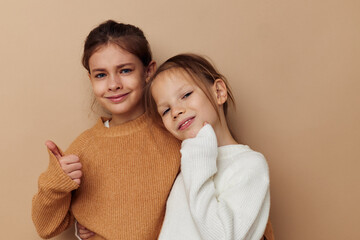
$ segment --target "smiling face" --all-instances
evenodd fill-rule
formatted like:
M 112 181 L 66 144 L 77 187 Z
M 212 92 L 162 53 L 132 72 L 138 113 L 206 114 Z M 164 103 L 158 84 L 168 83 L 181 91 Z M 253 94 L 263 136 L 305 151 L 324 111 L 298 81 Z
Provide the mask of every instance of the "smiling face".
M 188 138 L 193 138 L 203 126 L 205 121 L 213 126 L 218 125 L 219 119 L 216 111 L 210 101 L 202 90 L 184 70 L 176 69 L 170 69 L 161 73 L 153 80 L 151 88 L 151 93 L 156 103 L 158 112 L 166 129 L 174 136 L 180 140 L 184 140 Z
M 112 113 L 112 121 L 114 124 L 118 124 L 132 120 L 144 113 L 143 98 L 143 90 L 145 82 L 146 70 L 139 58 L 114 44 L 110 43 L 102 46 L 96 51 L 92 55 L 89 60 L 89 67 L 90 71 L 89 75 L 92 85 L 94 94 L 98 102 L 107 110 Z

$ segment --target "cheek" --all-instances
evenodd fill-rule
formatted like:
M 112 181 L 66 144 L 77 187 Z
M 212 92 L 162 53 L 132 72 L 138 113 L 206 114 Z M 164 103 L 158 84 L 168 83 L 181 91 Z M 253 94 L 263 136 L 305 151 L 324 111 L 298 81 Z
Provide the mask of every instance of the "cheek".
M 171 132 L 172 130 L 170 126 L 170 122 L 166 119 L 162 118 L 162 120 L 163 124 L 168 131 Z
M 141 92 L 143 92 L 145 85 L 145 81 L 141 81 L 143 80 L 139 78 L 135 79 L 132 79 L 132 81 L 128 81 L 127 84 L 125 80 L 123 84 L 126 88 L 133 90 Z
M 174 127 L 173 123 L 171 119 L 165 119 L 163 118 L 162 120 L 163 124 L 169 133 L 170 132 L 173 136 L 177 137 L 176 135 L 175 126 Z
M 132 79 L 129 79 L 129 84 L 133 86 L 144 86 L 146 81 L 145 80 L 145 74 L 141 72 L 139 72 L 137 73 L 130 78 Z
M 104 83 L 102 82 L 92 82 L 92 86 L 93 92 L 96 97 L 98 97 L 102 96 L 105 91 L 106 91 L 106 87 Z
M 202 103 L 199 113 L 198 111 L 198 114 L 201 118 L 202 121 L 205 121 L 211 124 L 213 124 L 218 120 L 218 116 L 216 111 L 209 101 L 205 102 Z
M 214 109 L 212 105 L 210 107 L 209 105 L 206 111 L 205 109 L 204 116 L 205 114 L 207 119 L 209 120 L 206 120 L 210 122 L 208 123 L 213 123 L 218 120 L 218 116 L 215 109 Z

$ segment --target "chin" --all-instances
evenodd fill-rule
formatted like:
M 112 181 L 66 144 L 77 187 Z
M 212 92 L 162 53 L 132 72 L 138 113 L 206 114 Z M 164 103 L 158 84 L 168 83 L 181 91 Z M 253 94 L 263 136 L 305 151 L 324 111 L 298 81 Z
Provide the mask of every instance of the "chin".
M 186 138 L 185 137 L 181 135 L 177 135 L 172 133 L 173 136 L 177 139 L 181 141 L 185 140 Z
M 185 138 L 181 135 L 174 134 L 170 132 L 174 137 L 181 141 L 185 140 L 183 139 Z
M 195 132 L 191 132 L 193 133 L 188 134 L 185 136 L 183 136 L 181 140 L 183 141 L 184 140 L 191 138 L 195 138 L 197 134 L 197 131 L 195 134 Z

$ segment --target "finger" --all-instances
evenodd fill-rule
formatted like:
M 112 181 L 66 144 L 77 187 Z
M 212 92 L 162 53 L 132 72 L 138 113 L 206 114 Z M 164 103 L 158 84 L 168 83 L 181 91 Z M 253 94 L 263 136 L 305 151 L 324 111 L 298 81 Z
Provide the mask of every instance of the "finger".
M 62 155 L 59 149 L 56 144 L 52 141 L 51 140 L 47 140 L 45 143 L 45 144 L 49 150 L 53 153 L 58 160 L 62 157 Z
M 63 170 L 66 174 L 70 173 L 74 171 L 81 170 L 82 168 L 82 164 L 79 162 L 71 163 L 63 162 L 61 158 L 60 161 L 60 165 Z
M 89 232 L 83 233 L 79 233 L 80 238 L 83 239 L 87 239 L 94 235 L 94 233 L 90 231 Z
M 61 157 L 60 162 L 64 164 L 71 164 L 80 162 L 80 160 L 78 156 L 71 154 L 72 155 L 68 155 Z
M 68 173 L 76 170 L 80 170 L 82 167 L 82 166 L 79 159 L 76 155 L 66 155 L 68 156 L 61 157 L 59 160 L 60 165 L 62 169 L 63 169 L 65 173 Z
M 82 171 L 81 170 L 77 170 L 72 172 L 71 172 L 67 174 L 72 180 L 79 179 L 80 179 L 82 175 Z
M 93 232 L 87 229 L 85 230 L 81 229 L 80 231 L 79 229 L 79 237 L 84 240 L 89 238 L 95 235 Z
M 78 222 L 77 223 L 77 228 L 80 229 L 87 229 L 85 227 Z
M 78 184 L 79 186 L 81 182 L 81 179 L 71 179 Z
M 79 234 L 79 237 L 83 240 L 85 240 L 92 239 L 90 238 L 94 236 L 94 234 L 82 234 L 84 235 Z
M 81 234 L 85 234 L 94 233 L 86 228 L 82 228 L 84 229 L 79 229 L 79 233 Z

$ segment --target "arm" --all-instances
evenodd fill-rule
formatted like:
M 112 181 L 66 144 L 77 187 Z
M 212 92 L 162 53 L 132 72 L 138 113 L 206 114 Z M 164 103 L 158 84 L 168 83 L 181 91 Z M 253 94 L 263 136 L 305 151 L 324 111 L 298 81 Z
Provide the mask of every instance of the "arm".
M 188 139 L 183 142 L 181 150 L 182 156 L 181 162 L 182 168 L 181 168 L 190 209 L 192 216 L 203 239 L 260 239 L 266 226 L 269 210 L 269 189 L 268 172 L 266 162 L 261 155 L 253 152 L 249 155 L 257 155 L 235 161 L 231 164 L 221 173 L 217 173 L 217 146 L 216 137 L 212 127 L 208 124 L 203 127 L 195 138 Z M 219 180 L 215 186 L 214 178 Z
M 38 193 L 33 197 L 32 206 L 32 218 L 35 226 L 40 236 L 44 238 L 50 238 L 61 233 L 63 231 L 74 221 L 70 211 L 71 192 L 79 187 L 81 172 L 81 165 L 77 156 L 73 155 L 62 156 L 61 152 L 53 142 L 47 142 L 46 144 L 49 150 L 50 159 L 48 168 L 44 173 L 40 175 L 38 185 Z

